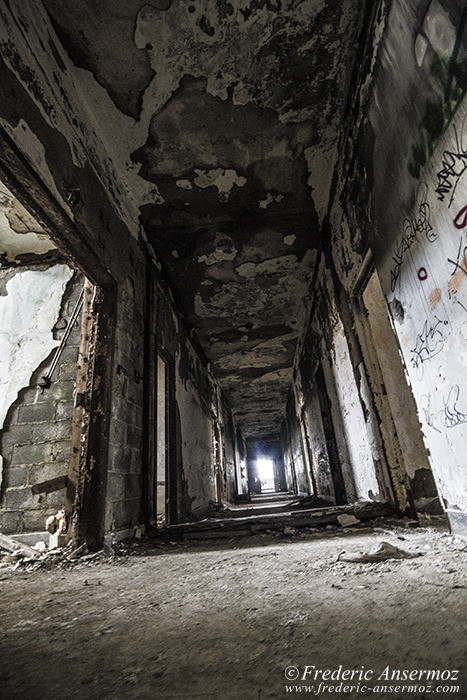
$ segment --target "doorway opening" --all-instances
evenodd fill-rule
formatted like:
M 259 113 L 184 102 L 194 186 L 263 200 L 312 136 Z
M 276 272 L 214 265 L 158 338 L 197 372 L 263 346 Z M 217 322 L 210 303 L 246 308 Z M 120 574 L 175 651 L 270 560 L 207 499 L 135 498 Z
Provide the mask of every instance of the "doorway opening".
M 424 442 L 415 401 L 405 367 L 403 357 L 389 314 L 385 297 L 375 268 L 371 265 L 360 293 L 360 307 L 364 312 L 364 323 L 372 340 L 371 345 L 386 394 L 381 399 L 387 401 L 395 430 L 407 481 L 407 490 L 417 512 L 427 512 L 433 514 L 443 513 L 439 500 L 430 462 Z
M 274 462 L 272 459 L 265 457 L 261 457 L 256 460 L 256 471 L 259 489 L 256 493 L 271 493 L 276 491 L 275 486 L 275 477 Z
M 0 434 L 3 475 L 0 496 L 0 529 L 10 534 L 34 532 L 47 539 L 46 520 L 49 532 L 77 545 L 85 542 L 90 550 L 101 549 L 104 535 L 112 365 L 112 347 L 115 307 L 115 287 L 113 279 L 96 258 L 76 226 L 63 211 L 7 136 L 0 129 L 0 286 L 3 290 L 0 329 L 2 376 L 2 412 Z
M 168 456 L 167 423 L 167 365 L 163 358 L 158 354 L 157 356 L 156 383 L 157 388 L 156 393 L 157 408 L 156 412 L 156 522 L 158 527 L 164 526 L 167 521 L 167 472 Z
M 156 439 L 155 470 L 156 474 L 155 485 L 155 492 L 156 526 L 161 527 L 177 522 L 176 483 L 176 472 L 175 463 L 176 459 L 174 434 L 175 387 L 174 364 L 168 356 L 159 351 L 156 358 L 156 418 L 155 425 Z
M 315 375 L 315 379 L 321 413 L 322 422 L 328 458 L 336 505 L 343 505 L 347 503 L 347 498 L 342 470 L 333 423 L 330 400 L 326 387 L 323 369 L 320 363 Z

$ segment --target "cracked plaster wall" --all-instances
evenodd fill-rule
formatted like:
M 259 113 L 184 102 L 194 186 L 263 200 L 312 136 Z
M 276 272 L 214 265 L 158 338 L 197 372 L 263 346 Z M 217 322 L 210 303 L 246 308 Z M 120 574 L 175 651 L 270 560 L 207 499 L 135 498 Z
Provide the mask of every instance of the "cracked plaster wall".
M 27 526 L 27 515 L 20 526 L 20 510 L 38 509 L 38 498 L 30 495 L 30 488 L 26 487 L 26 467 L 30 463 L 19 455 L 27 452 L 29 446 L 45 442 L 54 416 L 47 414 L 48 409 L 55 410 L 55 405 L 46 405 L 46 416 L 41 418 L 41 405 L 36 412 L 38 423 L 29 424 L 26 413 L 31 417 L 35 407 L 25 406 L 20 418 L 22 425 L 9 433 L 10 423 L 4 423 L 13 405 L 17 408 L 23 404 L 17 399 L 21 391 L 29 386 L 33 374 L 61 342 L 55 337 L 54 328 L 59 318 L 64 292 L 74 272 L 66 265 L 55 265 L 46 269 L 13 269 L 1 271 L 0 320 L 0 419 L 1 445 L 0 466 L 7 459 L 6 489 L 2 494 L 2 516 L 3 528 L 14 532 Z M 38 465 L 47 463 L 39 449 L 34 464 Z M 39 403 L 47 398 L 40 396 L 39 390 L 34 390 L 35 398 Z M 69 438 L 70 426 L 68 421 L 62 440 Z M 42 478 L 36 465 L 34 478 L 39 482 Z M 46 515 L 42 514 L 42 526 L 38 529 L 43 529 Z M 60 463 L 59 474 L 53 474 L 60 476 L 64 468 Z M 56 372 L 56 380 L 61 370 L 58 365 Z M 24 487 L 19 490 L 10 487 Z

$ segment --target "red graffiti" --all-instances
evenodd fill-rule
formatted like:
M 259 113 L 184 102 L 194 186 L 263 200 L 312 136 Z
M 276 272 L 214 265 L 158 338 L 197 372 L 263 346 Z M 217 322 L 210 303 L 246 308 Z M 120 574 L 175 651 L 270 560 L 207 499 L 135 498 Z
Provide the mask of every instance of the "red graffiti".
M 428 276 L 427 270 L 423 267 L 421 267 L 418 272 L 418 278 L 422 281 L 426 280 Z
M 466 227 L 467 225 L 467 205 L 462 208 L 454 219 L 453 221 L 454 225 L 457 229 L 462 229 Z

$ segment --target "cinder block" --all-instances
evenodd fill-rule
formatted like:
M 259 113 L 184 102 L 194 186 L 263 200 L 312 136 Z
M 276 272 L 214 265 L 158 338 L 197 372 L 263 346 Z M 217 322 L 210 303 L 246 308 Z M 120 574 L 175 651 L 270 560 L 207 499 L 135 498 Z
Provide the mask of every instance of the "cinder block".
M 117 420 L 127 424 L 132 422 L 133 414 L 133 404 L 127 400 L 120 397 L 116 397 L 114 404 L 114 408 L 113 415 Z
M 125 423 L 119 420 L 114 418 L 111 422 L 110 429 L 110 443 L 114 445 L 124 445 L 126 442 L 126 431 L 127 427 Z
M 25 424 L 21 425 L 12 425 L 8 430 L 4 430 L 2 434 L 2 445 L 24 445 L 33 442 L 32 435 L 32 426 L 29 424 Z
M 131 465 L 130 470 L 131 472 L 140 474 L 141 472 L 142 449 L 140 447 L 136 448 L 131 448 Z
M 4 429 L 8 429 L 10 426 L 15 425 L 19 422 L 18 420 L 19 406 L 10 406 L 9 410 L 8 410 L 6 418 L 4 422 Z
M 71 420 L 73 415 L 74 407 L 72 401 L 68 402 L 58 402 L 56 405 L 56 411 L 55 416 L 56 420 L 67 420 L 65 419 Z
M 5 445 L 1 443 L 1 437 L 0 440 L 1 449 L 0 447 L 0 453 L 3 458 L 3 468 L 4 466 L 4 469 L 6 464 L 11 464 L 14 447 L 13 445 Z
M 58 442 L 51 444 L 51 457 L 50 461 L 68 463 L 70 455 L 71 447 L 70 439 Z
M 40 507 L 38 508 L 24 511 L 21 515 L 20 526 L 22 531 L 31 531 L 44 530 L 45 528 L 47 518 L 56 512 L 56 508 L 48 508 Z
M 32 494 L 30 487 L 19 487 L 17 488 L 10 488 L 5 491 L 3 505 L 6 510 L 20 510 L 33 508 L 37 508 L 39 502 L 38 500 L 38 496 Z
M 21 511 L 10 511 L 0 510 L 0 532 L 9 535 L 21 532 L 22 528 L 21 526 L 22 518 Z
M 128 425 L 127 428 L 127 445 L 131 447 L 135 447 L 140 448 L 142 441 L 142 430 L 136 426 Z
M 4 464 L 3 470 L 2 487 L 4 489 L 15 487 L 19 487 L 26 486 L 28 482 L 28 469 L 25 467 L 16 467 Z
M 67 344 L 63 350 L 60 359 L 61 363 L 74 363 L 76 366 L 78 355 L 78 347 L 69 345 L 67 341 Z
M 68 420 L 64 420 L 60 421 L 55 421 L 51 423 L 36 424 L 32 426 L 32 438 L 33 442 L 55 442 L 62 441 L 68 438 L 69 439 L 71 435 L 71 422 Z
M 41 482 L 61 476 L 66 475 L 68 471 L 68 462 L 53 462 L 45 464 L 36 465 L 29 468 L 29 477 L 28 484 L 32 486 Z
M 107 499 L 110 501 L 115 501 L 124 499 L 125 495 L 125 474 L 109 471 L 107 477 Z
M 73 399 L 74 387 L 74 381 L 68 381 L 53 382 L 49 389 L 45 389 L 43 394 L 39 395 L 38 402 L 53 401 L 65 401 Z
M 133 424 L 139 428 L 142 429 L 143 421 L 143 412 L 142 407 L 141 405 L 133 404 L 134 411 L 133 418 Z
M 36 403 L 37 398 L 41 396 L 40 390 L 37 387 L 33 386 L 22 390 L 20 394 L 21 401 L 22 405 L 27 405 Z
M 124 475 L 125 481 L 125 499 L 132 499 L 137 497 L 141 490 L 141 479 L 139 474 L 131 473 L 127 473 Z
M 121 529 L 131 526 L 132 513 L 131 512 L 131 502 L 124 500 L 111 502 L 111 514 L 110 518 L 116 530 Z
M 18 423 L 23 424 L 50 421 L 54 420 L 56 406 L 55 402 L 45 402 L 41 403 L 38 403 L 26 405 L 19 408 Z
M 58 376 L 58 381 L 65 380 L 71 380 L 75 381 L 77 373 L 77 366 L 76 362 L 74 363 L 63 363 L 59 365 Z
M 64 506 L 65 500 L 65 491 L 63 488 L 62 490 L 46 494 L 45 493 L 41 499 L 41 505 L 53 508 L 54 513 L 59 510 Z
M 40 443 L 36 444 L 17 446 L 14 448 L 12 458 L 12 464 L 16 465 L 45 463 L 52 460 L 52 445 L 49 443 Z

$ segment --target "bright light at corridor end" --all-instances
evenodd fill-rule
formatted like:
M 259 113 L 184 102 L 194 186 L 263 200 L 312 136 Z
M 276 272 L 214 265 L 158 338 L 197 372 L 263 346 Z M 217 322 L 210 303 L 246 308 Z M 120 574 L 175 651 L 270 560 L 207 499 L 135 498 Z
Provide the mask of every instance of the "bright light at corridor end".
M 257 459 L 256 464 L 258 477 L 263 481 L 273 479 L 274 476 L 273 471 L 273 460 L 266 458 Z

